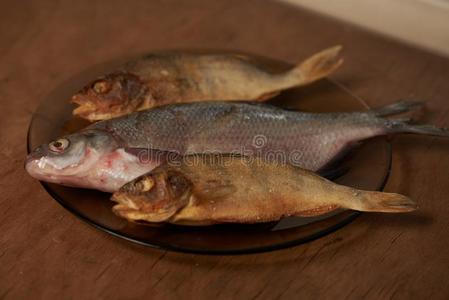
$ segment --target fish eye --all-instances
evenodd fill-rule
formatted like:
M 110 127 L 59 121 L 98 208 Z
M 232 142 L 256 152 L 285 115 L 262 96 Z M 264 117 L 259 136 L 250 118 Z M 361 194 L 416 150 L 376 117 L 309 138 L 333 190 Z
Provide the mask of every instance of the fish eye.
M 110 89 L 110 85 L 107 81 L 101 80 L 96 82 L 95 82 L 93 86 L 94 91 L 98 94 L 103 94 L 109 91 Z
M 150 190 L 151 190 L 154 185 L 154 180 L 150 177 L 146 177 L 140 180 L 136 183 L 136 186 L 140 192 L 146 192 Z
M 57 153 L 61 153 L 62 152 L 68 147 L 70 143 L 68 139 L 62 138 L 60 139 L 59 139 L 50 143 L 49 142 L 49 147 L 50 151 Z

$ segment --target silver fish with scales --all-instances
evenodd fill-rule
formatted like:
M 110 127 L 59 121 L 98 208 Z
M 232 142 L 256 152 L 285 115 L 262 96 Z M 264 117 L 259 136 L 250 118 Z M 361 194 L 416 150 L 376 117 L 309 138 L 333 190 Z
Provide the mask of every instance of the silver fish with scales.
M 288 163 L 313 171 L 320 170 L 357 142 L 375 136 L 398 133 L 413 133 L 449 137 L 448 131 L 429 125 L 412 125 L 401 119 L 390 119 L 384 118 L 396 114 L 406 112 L 420 106 L 418 102 L 400 102 L 366 112 L 342 113 L 308 113 L 286 110 L 268 105 L 231 102 L 203 102 L 162 106 L 154 109 L 135 113 L 122 117 L 96 123 L 79 132 L 59 139 L 57 145 L 66 145 L 58 150 L 53 141 L 48 145 L 43 145 L 32 152 L 27 159 L 26 168 L 30 175 L 41 180 L 73 186 L 91 188 L 111 192 L 118 190 L 122 185 L 160 165 L 167 158 L 163 155 L 174 153 L 181 155 L 197 153 L 229 153 L 270 157 L 274 154 L 277 160 L 280 156 Z M 143 153 L 151 153 L 144 162 L 139 155 Z M 254 139 L 258 137 L 263 137 L 262 145 Z

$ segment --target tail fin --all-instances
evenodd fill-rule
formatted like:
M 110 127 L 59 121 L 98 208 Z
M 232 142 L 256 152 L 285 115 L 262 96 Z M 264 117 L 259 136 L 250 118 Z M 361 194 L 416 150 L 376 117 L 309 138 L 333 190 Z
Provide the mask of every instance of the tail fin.
M 324 50 L 320 52 L 313 55 L 291 70 L 285 75 L 292 81 L 292 86 L 304 85 L 325 77 L 333 72 L 340 67 L 343 62 L 343 58 L 339 58 L 339 54 L 342 50 L 342 46 L 338 45 Z
M 387 130 L 383 133 L 407 133 L 427 135 L 445 137 L 449 137 L 449 133 L 448 129 L 444 128 L 439 128 L 435 126 L 429 125 L 416 125 L 408 123 L 413 120 L 409 118 L 404 118 L 382 119 L 384 117 L 388 117 L 403 113 L 410 112 L 421 107 L 423 107 L 424 103 L 419 101 L 412 100 L 402 101 L 391 104 L 378 108 L 372 109 L 366 113 L 372 115 L 379 118 L 378 120 L 382 120 L 384 128 Z
M 370 110 L 369 112 L 373 114 L 378 117 L 384 117 L 403 113 L 415 110 L 424 106 L 424 103 L 420 101 L 412 100 L 404 100 L 406 101 L 401 101 L 381 107 Z
M 429 125 L 417 125 L 409 124 L 403 120 L 397 120 L 394 119 L 390 120 L 386 120 L 389 132 L 396 133 L 407 133 L 427 135 L 434 136 L 445 137 L 449 137 L 449 130 L 445 128 L 440 128 L 435 126 Z
M 372 212 L 380 212 L 395 213 L 408 212 L 413 211 L 417 209 L 417 205 L 415 201 L 406 196 L 394 193 L 377 192 L 365 191 L 359 191 L 360 195 L 358 196 L 360 197 L 359 201 L 353 201 L 355 207 L 348 207 L 348 208 L 361 211 Z

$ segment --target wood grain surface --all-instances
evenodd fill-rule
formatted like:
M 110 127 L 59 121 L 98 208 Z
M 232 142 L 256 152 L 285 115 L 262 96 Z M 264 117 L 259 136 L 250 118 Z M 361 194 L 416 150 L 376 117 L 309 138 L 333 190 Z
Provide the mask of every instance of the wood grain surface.
M 138 246 L 110 236 L 87 225 L 63 209 L 44 191 L 40 184 L 25 173 L 23 163 L 26 152 L 26 131 L 33 112 L 43 98 L 57 85 L 91 65 L 125 55 L 131 55 L 155 49 L 178 48 L 212 48 L 237 49 L 293 62 L 330 45 L 341 44 L 345 46 L 345 66 L 332 77 L 374 107 L 405 97 L 414 97 L 426 101 L 428 110 L 423 119 L 440 126 L 449 126 L 449 60 L 358 29 L 352 26 L 283 4 L 269 1 L 63 1 L 36 1 L 2 1 L 0 16 L 0 97 L 2 115 L 0 119 L 0 298 L 11 299 L 250 299 L 346 298 L 448 299 L 449 295 L 449 141 L 436 138 L 405 136 L 394 138 L 394 157 L 392 174 L 386 189 L 408 195 L 416 199 L 421 206 L 418 212 L 404 215 L 364 214 L 351 224 L 332 234 L 305 245 L 269 253 L 241 256 L 205 256 L 167 252 Z

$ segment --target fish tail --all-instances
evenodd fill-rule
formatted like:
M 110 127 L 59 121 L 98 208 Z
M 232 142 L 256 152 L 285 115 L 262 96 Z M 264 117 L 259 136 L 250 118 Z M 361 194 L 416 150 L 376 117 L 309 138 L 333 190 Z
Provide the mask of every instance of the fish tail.
M 434 136 L 445 137 L 449 137 L 449 130 L 446 128 L 441 128 L 431 125 L 421 125 L 409 124 L 407 121 L 409 120 L 392 119 L 386 120 L 386 124 L 389 132 L 394 133 L 405 133 L 418 134 Z
M 313 55 L 298 65 L 286 74 L 292 83 L 292 86 L 304 85 L 325 77 L 332 73 L 342 65 L 343 59 L 339 57 L 339 55 L 342 49 L 342 46 L 338 45 L 319 52 Z
M 448 129 L 425 124 L 426 125 L 409 124 L 413 120 L 410 118 L 392 118 L 394 119 L 382 118 L 413 111 L 424 106 L 424 102 L 413 100 L 404 100 L 371 110 L 367 113 L 379 118 L 378 120 L 382 120 L 382 126 L 386 129 L 383 133 L 406 133 L 428 135 L 432 136 L 449 137 L 449 133 Z
M 347 205 L 347 208 L 361 211 L 372 212 L 378 212 L 397 213 L 414 211 L 418 208 L 417 203 L 409 197 L 400 194 L 394 193 L 379 192 L 365 191 L 356 191 L 356 199 Z
M 384 106 L 370 110 L 369 113 L 373 114 L 378 117 L 384 117 L 403 113 L 415 110 L 424 106 L 424 103 L 420 101 L 412 100 L 403 100 L 405 101 L 401 101 L 397 102 Z

